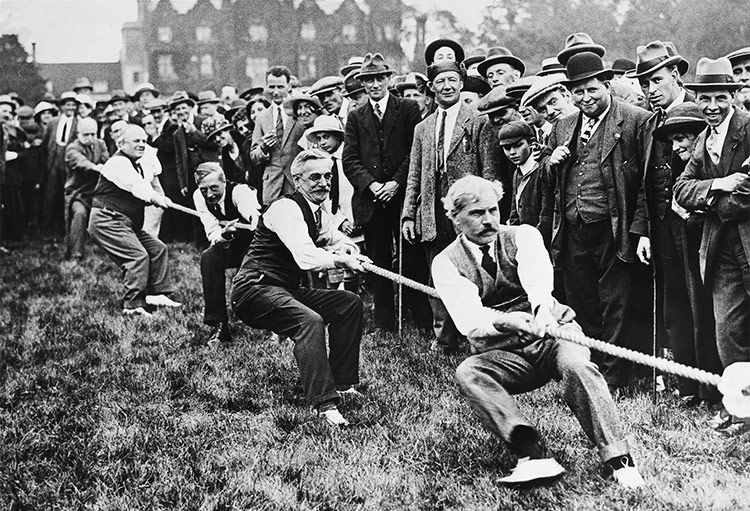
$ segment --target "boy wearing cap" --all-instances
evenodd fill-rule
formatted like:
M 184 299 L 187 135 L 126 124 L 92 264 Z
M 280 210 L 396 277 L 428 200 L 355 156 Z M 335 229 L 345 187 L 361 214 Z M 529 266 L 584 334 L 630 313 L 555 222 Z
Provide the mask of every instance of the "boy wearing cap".
M 503 149 L 505 155 L 516 168 L 513 177 L 513 184 L 509 225 L 518 225 L 525 224 L 537 227 L 539 220 L 539 214 L 541 206 L 541 190 L 539 180 L 539 166 L 532 154 L 533 147 L 538 144 L 530 127 L 525 121 L 514 121 L 505 125 L 500 131 L 498 136 L 500 145 Z M 545 240 L 547 246 L 550 240 Z

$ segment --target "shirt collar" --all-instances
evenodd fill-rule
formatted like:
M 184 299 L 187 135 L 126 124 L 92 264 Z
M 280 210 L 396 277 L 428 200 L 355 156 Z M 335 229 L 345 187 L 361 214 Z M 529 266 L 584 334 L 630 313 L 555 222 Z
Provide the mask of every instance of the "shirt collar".
M 338 148 L 338 149 L 331 155 L 337 159 L 337 162 L 341 162 L 343 151 L 344 143 L 340 144 Z
M 671 110 L 678 105 L 684 103 L 686 95 L 686 91 L 684 89 L 680 89 L 680 92 L 673 102 L 668 106 L 667 107 L 665 111 L 667 111 L 667 112 Z
M 730 111 L 722 123 L 715 128 L 714 130 L 717 134 L 722 135 L 728 131 L 728 127 L 732 117 L 734 113 L 734 107 L 730 107 Z
M 527 160 L 523 164 L 519 166 L 519 170 L 520 170 L 522 175 L 525 176 L 529 174 L 536 166 L 537 163 L 530 154 Z
M 301 194 L 308 204 L 313 214 L 315 214 L 317 210 L 321 208 L 323 204 L 316 204 L 312 202 L 303 195 L 305 194 Z
M 373 101 L 371 98 L 370 101 L 374 111 L 376 103 L 378 105 L 382 113 L 384 113 L 386 109 L 389 97 L 389 94 L 386 94 L 385 97 L 378 101 Z
M 447 108 L 439 107 L 438 108 L 439 111 L 445 111 L 447 114 L 447 116 L 457 115 L 461 105 L 461 101 L 459 100 L 453 105 Z
M 479 263 L 481 263 L 482 256 L 482 252 L 480 246 L 470 240 L 464 235 L 462 235 L 467 245 L 474 256 Z M 488 244 L 489 248 L 489 253 L 493 260 L 495 259 L 495 252 L 496 238 L 492 238 L 494 239 Z
M 612 105 L 612 102 L 615 101 L 614 98 L 610 97 L 610 102 L 606 109 L 603 112 L 597 116 L 597 120 L 595 124 L 597 124 L 601 122 L 606 116 L 610 110 Z M 584 120 L 592 119 L 584 114 L 583 114 Z

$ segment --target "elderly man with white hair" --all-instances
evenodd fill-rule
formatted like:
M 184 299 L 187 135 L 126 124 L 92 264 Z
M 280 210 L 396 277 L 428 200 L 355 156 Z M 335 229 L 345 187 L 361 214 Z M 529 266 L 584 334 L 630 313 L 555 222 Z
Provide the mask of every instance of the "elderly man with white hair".
M 589 438 L 598 448 L 601 460 L 617 482 L 625 487 L 639 487 L 644 481 L 635 466 L 612 399 L 603 376 L 591 361 L 588 348 L 545 335 L 548 326 L 564 325 L 568 328 L 581 329 L 574 321 L 575 312 L 552 297 L 552 266 L 539 232 L 529 225 L 509 226 L 501 225 L 498 204 L 503 192 L 498 185 L 477 176 L 466 176 L 454 182 L 443 201 L 448 214 L 460 234 L 457 239 L 433 260 L 432 271 L 434 284 L 458 330 L 470 340 L 472 354 L 457 367 L 456 378 L 460 390 L 482 422 L 493 434 L 505 440 L 519 460 L 512 474 L 499 480 L 505 484 L 525 484 L 559 477 L 565 471 L 542 445 L 536 428 L 521 414 L 512 395 L 537 389 L 553 378 L 561 381 L 563 396 Z
M 164 208 L 170 207 L 172 203 L 163 193 L 158 180 L 152 173 L 152 167 L 141 165 L 140 160 L 145 151 L 147 135 L 141 127 L 128 124 L 117 141 L 118 151 L 100 168 L 100 176 L 95 189 L 88 230 L 90 235 L 122 270 L 125 287 L 123 314 L 150 317 L 156 306 L 178 307 L 182 305 L 167 297 L 172 291 L 168 278 L 168 258 L 166 245 L 143 230 L 144 208 L 148 203 Z

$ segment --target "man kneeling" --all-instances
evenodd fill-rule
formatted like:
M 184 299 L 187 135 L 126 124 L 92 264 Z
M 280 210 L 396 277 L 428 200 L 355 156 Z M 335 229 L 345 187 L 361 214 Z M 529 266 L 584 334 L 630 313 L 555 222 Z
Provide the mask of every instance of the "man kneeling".
M 349 291 L 304 288 L 305 270 L 319 271 L 342 267 L 362 272 L 361 257 L 355 243 L 333 226 L 330 214 L 321 207 L 330 193 L 332 159 L 318 148 L 300 152 L 291 164 L 291 171 L 296 190 L 294 194 L 280 198 L 273 202 L 262 216 L 251 244 L 233 283 L 232 304 L 236 316 L 251 327 L 270 330 L 284 337 L 290 337 L 295 343 L 293 352 L 299 368 L 307 401 L 332 425 L 341 426 L 349 425 L 337 408 L 341 393 L 356 393 L 353 386 L 358 383 L 359 355 L 363 316 L 362 301 L 357 295 Z M 326 350 L 326 324 L 328 328 L 330 351 Z
M 545 336 L 546 326 L 562 324 L 578 329 L 572 309 L 557 302 L 552 296 L 553 269 L 539 232 L 531 226 L 501 226 L 498 205 L 503 192 L 499 185 L 475 176 L 467 176 L 452 184 L 443 203 L 460 236 L 434 259 L 432 269 L 435 286 L 458 330 L 470 340 L 472 353 L 455 371 L 459 389 L 487 428 L 505 441 L 518 457 L 518 462 L 511 475 L 499 480 L 502 484 L 519 484 L 550 479 L 560 476 L 565 470 L 546 451 L 535 428 L 523 417 L 512 395 L 539 388 L 553 378 L 561 380 L 565 399 L 589 438 L 598 447 L 601 458 L 617 482 L 626 487 L 638 487 L 644 483 L 632 460 L 613 401 L 604 380 L 585 347 Z

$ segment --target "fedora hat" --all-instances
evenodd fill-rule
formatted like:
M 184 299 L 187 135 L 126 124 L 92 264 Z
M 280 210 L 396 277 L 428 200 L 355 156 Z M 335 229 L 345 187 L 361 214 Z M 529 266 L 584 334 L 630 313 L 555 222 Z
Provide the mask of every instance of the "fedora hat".
M 523 75 L 525 71 L 525 65 L 522 60 L 512 55 L 512 53 L 507 48 L 501 47 L 491 47 L 488 51 L 484 60 L 479 64 L 478 69 L 479 73 L 486 79 L 487 71 L 489 67 L 496 64 L 505 63 L 516 69 Z
M 76 99 L 76 101 L 80 104 L 84 104 L 88 106 L 93 110 L 96 106 L 96 102 L 94 100 L 90 95 L 86 94 L 77 94 Z
M 344 85 L 345 91 L 344 96 L 349 97 L 354 95 L 365 91 L 364 87 L 362 83 L 357 76 L 358 72 L 358 71 L 351 71 L 344 79 Z
M 541 70 L 536 75 L 542 77 L 554 74 L 560 74 L 564 75 L 565 71 L 565 67 L 560 63 L 556 57 L 550 57 L 542 60 L 541 66 Z
M 466 68 L 468 68 L 473 65 L 482 62 L 486 57 L 487 50 L 478 48 L 472 50 L 469 56 L 464 59 L 463 63 Z
M 195 101 L 190 97 L 186 91 L 176 91 L 172 96 L 169 101 L 168 106 L 169 110 L 173 110 L 175 108 L 179 105 L 184 103 L 189 105 L 191 108 L 195 106 Z
M 683 102 L 670 109 L 667 113 L 662 125 L 657 128 L 653 131 L 653 137 L 659 141 L 667 141 L 670 134 L 683 132 L 687 133 L 698 134 L 706 128 L 707 124 L 705 120 L 702 116 L 698 105 L 692 102 Z
M 356 76 L 361 80 L 366 77 L 383 76 L 389 76 L 395 73 L 393 70 L 389 69 L 383 57 L 380 53 L 370 54 L 372 53 L 367 53 L 364 58 L 361 68 Z
M 198 93 L 198 99 L 197 103 L 199 106 L 205 104 L 217 104 L 221 102 L 221 101 L 213 90 L 205 90 Z
M 315 81 L 308 91 L 310 95 L 318 96 L 337 90 L 342 90 L 344 86 L 344 78 L 340 76 L 327 76 Z
M 555 73 L 555 74 L 539 77 L 523 95 L 521 99 L 521 106 L 528 106 L 533 105 L 533 102 L 541 98 L 550 91 L 558 89 L 563 86 L 562 84 L 565 79 L 565 76 L 559 73 Z
M 566 39 L 564 48 L 557 56 L 558 61 L 565 66 L 570 58 L 574 55 L 583 52 L 590 52 L 594 53 L 600 57 L 603 57 L 605 53 L 605 49 L 602 45 L 594 43 L 592 39 L 588 34 L 582 32 L 570 34 Z
M 506 95 L 519 101 L 523 96 L 539 78 L 535 75 L 530 75 L 519 79 L 514 82 L 506 88 Z
M 85 89 L 91 89 L 93 92 L 93 86 L 90 80 L 86 77 L 82 77 L 78 79 L 77 79 L 73 87 L 73 92 L 78 92 L 78 90 Z
M 359 71 L 363 63 L 364 58 L 360 56 L 353 56 L 349 58 L 349 59 L 346 65 L 340 68 L 340 74 L 345 77 L 349 75 L 353 71 Z
M 132 96 L 135 101 L 138 101 L 140 96 L 142 92 L 150 91 L 155 97 L 159 97 L 159 92 L 154 85 L 148 82 L 146 82 L 139 85 L 136 89 Z
M 61 94 L 59 100 L 58 98 L 57 103 L 58 105 L 62 105 L 65 103 L 69 101 L 73 101 L 77 103 L 77 95 L 75 92 L 71 91 L 66 91 Z
M 670 66 L 677 66 L 683 59 L 678 55 L 672 53 L 662 41 L 656 40 L 644 46 L 638 46 L 637 51 L 637 60 L 634 73 L 628 75 L 628 77 L 636 78 L 640 78 L 650 74 L 659 69 Z
M 630 59 L 624 58 L 617 58 L 613 63 L 611 68 L 615 76 L 621 76 L 627 73 L 636 69 L 636 63 Z
M 479 76 L 471 75 L 467 75 L 464 79 L 464 85 L 461 91 L 472 92 L 477 94 L 481 97 L 486 96 L 492 89 L 488 82 Z
M 715 60 L 703 56 L 698 62 L 696 68 L 695 82 L 685 84 L 686 88 L 697 91 L 714 90 L 720 90 L 735 91 L 743 87 L 745 84 L 734 82 L 732 67 L 730 60 L 726 57 L 721 57 Z
M 427 66 L 433 65 L 436 51 L 443 47 L 447 47 L 453 50 L 455 55 L 455 59 L 458 64 L 464 61 L 465 55 L 464 51 L 461 45 L 455 41 L 448 39 L 437 39 L 428 44 L 425 51 L 425 62 Z
M 745 47 L 733 51 L 726 56 L 729 60 L 732 66 L 736 65 L 736 63 L 740 60 L 746 59 L 750 59 L 750 47 Z
M 490 91 L 487 95 L 482 98 L 476 103 L 479 114 L 492 114 L 502 109 L 515 104 L 516 100 L 503 93 L 498 87 Z
M 561 82 L 565 86 L 569 87 L 579 82 L 593 78 L 598 78 L 602 80 L 611 80 L 615 73 L 610 69 L 605 69 L 603 63 L 602 59 L 598 54 L 587 51 L 573 55 L 567 62 L 566 69 L 566 75 L 567 79 Z
M 217 115 L 218 116 L 206 117 L 201 124 L 201 131 L 208 141 L 210 139 L 220 133 L 232 129 L 233 125 L 223 116 Z
M 330 132 L 337 133 L 343 137 L 344 135 L 344 130 L 338 117 L 330 115 L 321 115 L 315 119 L 312 126 L 305 131 L 304 135 L 307 140 L 312 143 L 314 142 L 313 137 L 316 133 Z

